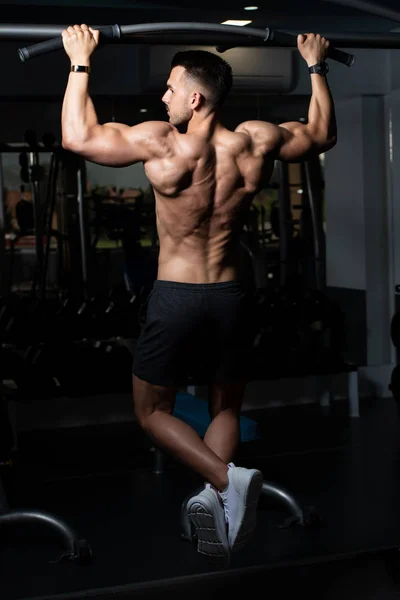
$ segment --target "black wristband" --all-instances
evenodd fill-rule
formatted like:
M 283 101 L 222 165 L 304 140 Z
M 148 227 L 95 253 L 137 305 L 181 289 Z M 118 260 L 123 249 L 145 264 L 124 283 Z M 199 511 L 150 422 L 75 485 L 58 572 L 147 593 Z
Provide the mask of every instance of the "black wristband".
M 315 65 L 313 65 L 308 69 L 310 74 L 314 74 L 325 75 L 329 72 L 329 66 L 326 62 L 322 61 L 318 61 Z
M 71 67 L 70 71 L 73 72 L 82 72 L 90 74 L 91 70 L 90 66 L 76 65 L 71 65 Z

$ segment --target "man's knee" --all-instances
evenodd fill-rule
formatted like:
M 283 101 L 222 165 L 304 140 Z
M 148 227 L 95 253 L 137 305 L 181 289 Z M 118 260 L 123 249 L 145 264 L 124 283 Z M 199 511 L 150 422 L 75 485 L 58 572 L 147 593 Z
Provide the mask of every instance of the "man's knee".
M 169 406 L 159 406 L 149 403 L 148 405 L 144 405 L 143 402 L 135 402 L 134 398 L 134 413 L 138 423 L 143 430 L 148 433 L 151 432 L 154 422 L 154 421 L 158 414 L 171 414 L 173 409 Z
M 135 398 L 134 400 L 134 413 L 137 421 L 139 425 L 144 431 L 148 431 L 150 426 L 150 418 L 153 413 L 153 411 L 146 410 L 136 402 L 135 403 Z
M 146 431 L 150 431 L 154 420 L 154 415 L 161 412 L 171 414 L 173 409 L 175 394 L 173 390 L 159 386 L 151 384 L 134 376 L 133 379 L 133 398 L 134 412 L 137 420 L 142 429 Z
M 236 418 L 240 418 L 240 406 L 229 406 L 223 403 L 209 403 L 209 414 L 211 419 L 213 419 L 223 412 L 223 413 L 230 414 Z
M 240 417 L 241 408 L 246 384 L 241 382 L 240 383 L 224 384 L 213 384 L 211 387 L 209 397 L 209 413 L 211 418 L 213 419 L 222 412 L 227 412 L 237 417 Z

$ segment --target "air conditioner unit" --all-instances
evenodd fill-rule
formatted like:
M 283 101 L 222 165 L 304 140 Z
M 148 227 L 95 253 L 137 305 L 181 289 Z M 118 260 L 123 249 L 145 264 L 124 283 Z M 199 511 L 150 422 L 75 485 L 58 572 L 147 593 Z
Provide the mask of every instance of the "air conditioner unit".
M 141 82 L 142 92 L 159 92 L 165 89 L 167 79 L 170 72 L 172 58 L 177 51 L 183 50 L 200 49 L 208 51 L 220 56 L 231 65 L 233 72 L 233 92 L 284 93 L 290 92 L 297 86 L 297 80 L 293 49 L 289 48 L 263 47 L 243 47 L 231 49 L 221 54 L 213 47 L 155 45 L 145 49 L 149 52 L 146 62 L 148 66 L 147 75 L 142 73 L 143 78 Z

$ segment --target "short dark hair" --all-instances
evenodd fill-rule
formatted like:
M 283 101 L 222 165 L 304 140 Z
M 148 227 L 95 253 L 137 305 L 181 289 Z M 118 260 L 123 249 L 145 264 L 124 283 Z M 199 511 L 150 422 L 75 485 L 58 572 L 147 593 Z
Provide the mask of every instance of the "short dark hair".
M 213 106 L 218 107 L 222 106 L 232 86 L 232 69 L 230 65 L 220 57 L 210 52 L 201 50 L 178 51 L 174 56 L 171 63 L 171 68 L 178 66 L 183 66 L 189 75 L 203 84 L 209 95 L 208 99 Z

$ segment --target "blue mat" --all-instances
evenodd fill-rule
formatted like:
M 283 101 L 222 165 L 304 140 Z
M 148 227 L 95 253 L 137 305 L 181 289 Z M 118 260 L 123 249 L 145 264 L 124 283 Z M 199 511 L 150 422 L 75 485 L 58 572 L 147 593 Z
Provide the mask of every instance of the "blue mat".
M 208 405 L 207 401 L 198 398 L 186 392 L 178 392 L 176 396 L 175 406 L 173 414 L 194 428 L 199 435 L 203 437 L 210 423 L 210 417 L 208 411 Z M 260 438 L 257 422 L 245 416 L 240 416 L 241 442 L 252 441 Z

